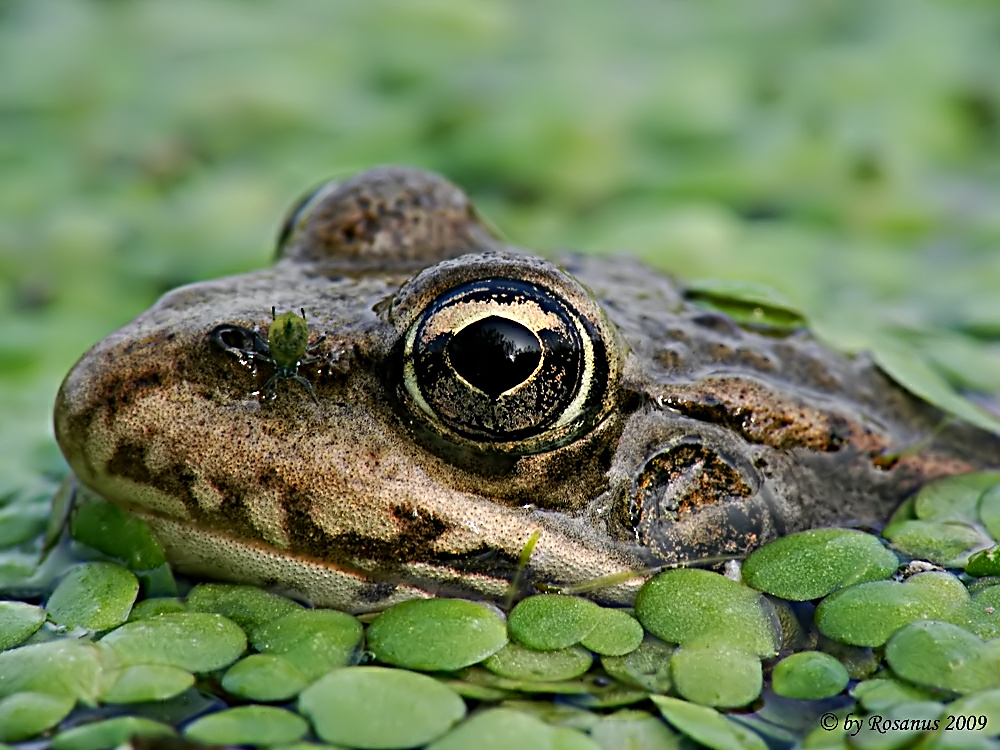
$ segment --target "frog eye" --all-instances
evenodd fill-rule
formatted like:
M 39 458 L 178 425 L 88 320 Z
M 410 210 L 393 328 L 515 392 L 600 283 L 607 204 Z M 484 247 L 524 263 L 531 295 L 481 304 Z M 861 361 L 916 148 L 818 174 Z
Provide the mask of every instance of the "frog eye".
M 574 439 L 606 413 L 618 368 L 616 344 L 595 302 L 574 283 L 572 291 L 587 300 L 585 311 L 570 302 L 567 296 L 536 279 L 494 277 L 464 281 L 433 298 L 415 318 L 402 339 L 402 383 L 403 396 L 443 435 L 490 450 L 519 454 L 550 450 Z

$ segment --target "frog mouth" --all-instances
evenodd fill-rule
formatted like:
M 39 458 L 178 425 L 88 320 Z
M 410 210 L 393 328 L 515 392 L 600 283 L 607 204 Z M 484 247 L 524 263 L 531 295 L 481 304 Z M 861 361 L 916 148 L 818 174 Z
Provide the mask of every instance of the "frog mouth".
M 260 585 L 315 605 L 357 613 L 383 610 L 399 602 L 416 598 L 446 597 L 481 598 L 494 601 L 514 601 L 535 592 L 534 573 L 529 568 L 522 577 L 508 559 L 501 555 L 487 553 L 454 555 L 442 562 L 406 562 L 381 570 L 364 568 L 346 561 L 322 560 L 276 548 L 264 542 L 233 538 L 215 533 L 199 525 L 135 509 L 134 513 L 147 522 L 166 552 L 174 569 L 186 575 Z M 631 602 L 646 572 L 625 570 L 608 577 L 595 598 L 617 604 Z

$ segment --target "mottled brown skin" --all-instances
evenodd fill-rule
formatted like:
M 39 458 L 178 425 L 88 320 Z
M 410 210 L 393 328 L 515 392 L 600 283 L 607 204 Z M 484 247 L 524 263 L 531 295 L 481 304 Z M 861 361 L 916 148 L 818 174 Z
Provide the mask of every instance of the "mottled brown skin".
M 502 244 L 480 223 L 463 193 L 439 177 L 407 168 L 381 168 L 315 193 L 286 222 L 274 268 L 176 289 L 127 326 L 94 346 L 66 377 L 55 408 L 57 441 L 83 486 L 143 516 L 159 536 L 177 568 L 190 573 L 274 585 L 321 604 L 357 611 L 378 609 L 409 597 L 470 592 L 503 597 L 524 545 L 539 531 L 525 580 L 530 584 L 576 584 L 606 575 L 619 578 L 594 594 L 607 601 L 628 602 L 641 578 L 628 573 L 664 564 L 719 555 L 740 556 L 770 538 L 809 526 L 880 522 L 905 496 L 931 478 L 1000 464 L 998 438 L 944 417 L 894 384 L 866 358 L 831 354 L 803 331 L 761 334 L 686 302 L 675 283 L 633 260 L 567 256 L 560 267 L 587 286 L 600 306 L 553 265 Z M 400 359 L 406 331 L 434 295 L 494 268 L 553 284 L 581 309 L 592 336 L 604 338 L 600 390 L 581 418 L 532 442 L 482 444 L 446 433 L 407 397 Z M 271 309 L 305 311 L 320 362 L 298 369 L 314 386 L 318 404 L 297 383 L 280 383 L 273 401 L 258 394 L 271 372 L 263 365 L 254 371 L 212 346 L 207 333 L 223 323 L 266 333 Z M 922 448 L 894 461 L 887 455 L 917 445 Z

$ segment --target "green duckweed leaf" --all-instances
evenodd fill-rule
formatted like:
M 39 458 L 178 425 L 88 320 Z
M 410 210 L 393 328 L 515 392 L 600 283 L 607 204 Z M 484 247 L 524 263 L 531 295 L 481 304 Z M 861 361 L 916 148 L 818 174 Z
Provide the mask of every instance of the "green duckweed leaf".
M 94 705 L 100 692 L 103 666 L 101 655 L 98 648 L 90 642 L 70 639 L 60 640 L 23 646 L 0 653 L 0 698 L 21 692 L 40 692 L 73 698 L 89 705 Z
M 213 613 L 225 616 L 241 627 L 251 641 L 255 638 L 258 628 L 272 621 L 290 613 L 303 610 L 301 605 L 289 599 L 253 586 L 216 583 L 203 583 L 194 587 L 188 595 L 186 601 L 187 608 L 191 611 Z
M 924 619 L 948 619 L 949 614 L 968 603 L 968 595 L 964 586 L 958 579 L 947 573 L 929 572 L 916 575 L 901 583 L 890 581 L 868 582 L 837 591 L 825 598 L 818 606 L 815 615 L 816 624 L 821 633 L 834 640 L 857 646 L 879 646 L 885 643 L 896 630 L 913 621 Z
M 719 574 L 700 569 L 688 568 L 663 572 L 644 584 L 637 595 L 635 609 L 637 617 L 647 631 L 666 641 L 683 644 L 689 641 L 715 635 L 737 647 L 764 657 L 775 655 L 779 639 L 775 620 L 765 608 L 760 594 Z
M 604 750 L 619 750 L 625 748 L 632 750 L 681 750 L 681 737 L 672 731 L 661 719 L 643 711 L 622 710 L 605 717 L 592 727 L 590 736 Z
M 578 643 L 594 629 L 600 615 L 600 607 L 589 600 L 578 597 L 555 594 L 543 594 L 529 597 L 518 603 L 511 612 L 508 619 L 508 627 L 514 639 L 530 648 L 540 651 L 563 649 Z
M 707 706 L 732 708 L 747 705 L 759 696 L 763 682 L 761 662 L 757 656 L 732 645 L 728 642 L 712 638 L 691 641 L 678 647 L 671 660 L 671 675 L 676 691 L 687 700 Z
M 601 659 L 602 665 L 607 673 L 625 684 L 643 690 L 655 693 L 668 693 L 671 687 L 670 664 L 676 647 L 665 643 L 651 636 L 647 636 L 638 648 L 625 656 L 606 656 Z
M 237 659 L 247 647 L 243 631 L 229 619 L 215 614 L 195 612 L 166 614 L 125 624 L 105 636 L 99 643 L 112 649 L 124 666 L 136 664 L 159 664 L 176 667 L 195 673 L 204 673 L 227 666 Z
M 875 536 L 851 529 L 823 528 L 794 533 L 778 539 L 753 552 L 745 561 L 741 570 L 743 580 L 751 587 L 786 600 L 802 601 L 820 598 L 840 588 L 856 583 L 889 578 L 899 565 L 898 557 L 886 548 Z
M 257 627 L 252 644 L 258 651 L 280 655 L 291 663 L 311 682 L 332 669 L 356 663 L 359 657 L 363 631 L 361 624 L 354 616 L 334 610 L 316 610 L 298 609 Z
M 935 621 L 913 622 L 894 634 L 886 646 L 886 660 L 898 676 L 916 685 L 964 694 L 1000 687 L 1000 641 L 985 643 L 975 635 L 951 623 Z
M 871 351 L 878 366 L 894 380 L 912 393 L 954 416 L 992 433 L 1000 433 L 1000 419 L 975 406 L 972 402 L 957 393 L 947 380 L 911 347 L 889 336 L 880 336 L 870 340 Z
M 935 720 L 944 712 L 944 706 L 940 703 L 932 701 L 912 701 L 897 704 L 886 709 L 883 713 L 864 718 L 859 729 L 851 739 L 851 746 L 864 750 L 895 750 L 899 748 L 912 747 L 911 742 L 926 732 L 935 728 Z
M 890 676 L 883 675 L 878 677 L 858 683 L 850 692 L 869 713 L 879 713 L 897 704 L 931 699 L 932 695 L 923 689 L 901 681 Z
M 977 552 L 970 556 L 965 566 L 965 571 L 968 575 L 976 577 L 991 576 L 1000 576 L 1000 544 L 988 549 Z
M 960 626 L 986 640 L 1000 637 L 1000 585 L 994 585 L 977 591 L 966 605 L 957 609 L 944 619 L 949 622 Z
M 159 597 L 153 598 L 145 599 L 136 603 L 133 607 L 129 616 L 129 621 L 145 619 L 163 614 L 173 614 L 187 611 L 185 604 L 177 598 L 173 597 Z
M 687 284 L 684 290 L 684 297 L 702 306 L 728 315 L 740 324 L 769 329 L 796 329 L 806 327 L 806 318 L 791 303 L 775 290 L 765 285 L 751 282 L 722 279 L 704 279 Z
M 618 609 L 600 608 L 596 624 L 592 631 L 580 641 L 581 645 L 598 654 L 605 656 L 616 656 L 625 655 L 635 650 L 642 642 L 644 635 L 644 631 L 640 623 L 628 613 Z
M 518 680 L 535 680 L 554 681 L 569 680 L 584 674 L 591 666 L 593 658 L 589 651 L 579 646 L 573 646 L 555 651 L 536 651 L 516 643 L 509 643 L 500 650 L 483 661 L 483 666 L 490 671 L 503 677 Z
M 715 750 L 767 750 L 767 746 L 758 735 L 727 718 L 711 708 L 664 696 L 653 695 L 651 699 L 668 722 L 679 731 L 695 741 Z
M 846 668 L 835 658 L 823 652 L 807 651 L 790 655 L 775 665 L 772 675 L 772 689 L 779 695 L 790 698 L 808 700 L 819 700 L 837 695 L 845 689 L 850 679 Z
M 979 521 L 980 500 L 985 491 L 994 486 L 1000 487 L 1000 472 L 979 472 L 942 478 L 923 486 L 914 498 L 914 511 L 918 519 L 930 521 L 953 521 L 973 524 Z
M 81 488 L 70 518 L 70 533 L 77 540 L 123 562 L 130 569 L 136 571 L 150 571 L 166 563 L 166 557 L 163 549 L 145 521 L 115 505 Z
M 297 695 L 308 685 L 308 681 L 292 662 L 279 655 L 273 654 L 251 654 L 238 661 L 228 669 L 222 680 L 222 686 L 228 692 L 248 700 L 265 702 L 286 701 Z
M 0 702 L 0 742 L 16 742 L 29 739 L 53 727 L 69 714 L 74 705 L 74 699 L 70 696 L 36 692 L 21 692 L 4 697 Z
M 138 581 L 133 573 L 120 565 L 104 562 L 91 562 L 74 566 L 56 587 L 45 606 L 49 617 L 58 624 L 70 627 L 83 627 L 93 630 L 107 630 L 121 624 L 127 620 L 139 589 Z
M 383 667 L 346 667 L 330 672 L 301 693 L 298 703 L 300 712 L 310 719 L 319 737 L 327 742 L 362 748 L 406 748 L 423 745 L 441 736 L 465 716 L 465 703 L 456 693 L 433 678 L 417 673 Z
M 595 693 L 595 686 L 592 681 L 585 678 L 556 681 L 529 679 L 508 678 L 491 672 L 484 667 L 478 665 L 460 671 L 458 675 L 464 680 L 472 684 L 505 691 L 515 691 L 521 693 L 548 693 L 567 696 L 589 695 Z M 544 654 L 557 652 L 534 652 Z
M 101 696 L 101 702 L 115 704 L 128 704 L 167 700 L 183 692 L 194 684 L 194 675 L 189 671 L 173 666 L 150 664 L 139 664 L 124 667 L 110 686 Z
M 580 681 L 590 686 L 588 691 L 568 695 L 563 699 L 576 706 L 589 709 L 617 708 L 634 704 L 644 700 L 648 697 L 648 691 L 643 690 L 614 681 L 609 681 L 597 674 L 590 674 L 583 677 Z
M 984 490 L 977 501 L 977 514 L 980 521 L 994 540 L 1000 541 L 1000 482 Z
M 22 643 L 38 630 L 45 621 L 46 614 L 43 608 L 17 601 L 0 601 L 0 652 L 12 648 Z
M 963 731 L 967 733 L 970 729 L 983 736 L 990 737 L 1000 737 L 1000 687 L 970 694 L 957 699 L 948 706 L 948 714 L 957 717 L 962 716 L 970 719 L 974 717 L 975 723 L 965 725 L 970 728 Z
M 992 544 L 993 540 L 980 530 L 978 526 L 958 522 L 913 520 L 887 526 L 883 531 L 883 536 L 891 542 L 893 548 L 912 558 L 926 560 L 946 567 L 960 568 L 965 566 L 971 554 Z
M 122 746 L 135 737 L 172 737 L 177 734 L 173 728 L 158 721 L 142 717 L 124 716 L 81 725 L 60 733 L 52 742 L 52 750 L 101 750 Z
M 426 750 L 465 750 L 470 747 L 479 750 L 507 750 L 512 747 L 521 750 L 572 750 L 576 748 L 583 750 L 597 750 L 598 746 L 591 740 L 578 732 L 552 727 L 532 715 L 506 708 L 494 708 L 473 716 L 428 746 Z M 566 736 L 566 731 L 573 732 Z
M 308 724 L 302 717 L 285 709 L 269 706 L 252 705 L 232 708 L 207 715 L 198 719 L 184 729 L 185 738 L 206 745 L 242 745 L 267 746 L 293 742 L 302 738 L 308 730 Z
M 500 650 L 507 642 L 506 624 L 490 609 L 476 602 L 458 599 L 422 599 L 407 601 L 396 605 L 383 612 L 369 627 L 367 633 L 367 648 L 379 661 L 404 668 L 425 671 L 454 671 L 479 662 Z

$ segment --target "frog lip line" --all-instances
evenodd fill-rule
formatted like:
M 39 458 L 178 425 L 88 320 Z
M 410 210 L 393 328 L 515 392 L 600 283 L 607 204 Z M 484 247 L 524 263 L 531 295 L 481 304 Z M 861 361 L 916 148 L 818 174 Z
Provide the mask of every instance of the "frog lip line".
M 55 435 L 70 465 L 89 489 L 150 519 L 178 570 L 280 584 L 317 603 L 363 612 L 443 587 L 496 596 L 534 528 L 545 534 L 531 561 L 532 582 L 583 583 L 606 575 L 722 554 L 740 556 L 781 533 L 851 522 L 880 524 L 903 499 L 931 478 L 1000 465 L 1000 438 L 954 420 L 942 426 L 943 413 L 906 392 L 864 358 L 831 353 L 799 328 L 762 331 L 696 305 L 669 279 L 631 258 L 566 257 L 571 272 L 494 238 L 460 190 L 436 174 L 387 166 L 319 190 L 287 221 L 274 267 L 176 289 L 139 317 L 92 348 L 67 375 L 55 404 Z M 463 365 L 421 350 L 417 330 L 436 309 L 447 314 L 424 329 L 447 333 L 463 330 L 464 308 L 447 305 L 464 288 L 481 314 L 505 294 L 501 278 L 521 296 L 541 287 L 567 319 L 525 320 L 510 306 L 509 337 L 524 327 L 541 351 L 550 335 L 591 342 L 591 348 L 550 376 L 547 361 L 497 377 L 467 367 L 477 350 L 463 349 Z M 217 326 L 242 327 L 232 344 L 252 368 L 208 343 Z M 507 411 L 490 407 L 490 432 L 479 429 L 490 387 L 509 383 Z M 608 603 L 629 604 L 635 588 L 622 583 L 593 594 Z M 483 332 L 502 335 L 501 326 L 481 323 L 460 346 L 492 346 Z M 919 445 L 888 462 L 885 453 Z

